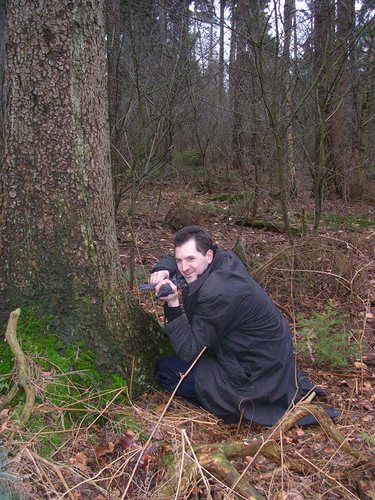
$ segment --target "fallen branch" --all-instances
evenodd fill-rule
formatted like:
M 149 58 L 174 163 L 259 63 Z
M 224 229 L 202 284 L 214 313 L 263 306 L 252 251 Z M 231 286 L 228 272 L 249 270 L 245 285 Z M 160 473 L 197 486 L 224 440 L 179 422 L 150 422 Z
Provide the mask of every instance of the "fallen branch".
M 242 226 L 250 227 L 283 234 L 286 232 L 284 225 L 280 223 L 267 220 L 255 220 L 251 218 L 245 217 L 236 219 L 235 223 Z M 292 234 L 299 235 L 301 234 L 301 229 L 291 225 L 290 229 Z
M 15 358 L 15 364 L 17 369 L 16 378 L 16 383 L 24 389 L 26 396 L 26 400 L 20 419 L 23 424 L 27 422 L 31 414 L 35 400 L 35 391 L 30 382 L 28 374 L 26 358 L 17 339 L 16 334 L 17 325 L 21 310 L 19 308 L 10 313 L 5 336 Z
M 17 385 L 12 385 L 11 389 L 9 391 L 4 397 L 0 403 L 0 411 L 3 409 L 8 407 L 17 394 L 18 390 L 17 389 Z
M 270 430 L 249 440 L 247 439 L 240 442 L 226 442 L 196 447 L 196 455 L 199 461 L 207 470 L 226 482 L 233 490 L 240 494 L 254 499 L 262 498 L 256 490 L 243 479 L 243 475 L 239 474 L 231 463 L 232 459 L 243 457 L 254 457 L 252 463 L 257 456 L 261 455 L 279 465 L 283 465 L 305 475 L 315 470 L 308 461 L 302 461 L 298 458 L 294 458 L 283 453 L 276 441 L 281 439 L 282 434 L 289 430 L 304 416 L 313 415 L 328 436 L 340 445 L 341 450 L 370 464 L 374 461 L 373 457 L 367 456 L 362 452 L 353 448 L 339 431 L 328 414 L 320 407 L 309 402 L 300 402 L 279 422 L 274 425 Z

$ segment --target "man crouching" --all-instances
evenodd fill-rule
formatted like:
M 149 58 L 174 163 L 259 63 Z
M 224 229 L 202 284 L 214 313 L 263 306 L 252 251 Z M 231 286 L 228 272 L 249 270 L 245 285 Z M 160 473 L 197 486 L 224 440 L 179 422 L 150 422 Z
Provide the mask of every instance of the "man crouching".
M 228 423 L 236 423 L 241 418 L 247 421 L 270 426 L 280 419 L 292 403 L 297 401 L 313 387 L 304 375 L 303 390 L 300 389 L 294 361 L 292 338 L 287 322 L 266 292 L 249 274 L 241 260 L 231 251 L 224 250 L 214 245 L 210 236 L 201 226 L 188 226 L 177 232 L 174 239 L 175 255 L 164 256 L 153 269 L 150 282 L 155 284 L 157 293 L 162 285 L 168 283 L 172 289 L 172 293 L 163 299 L 165 303 L 166 332 L 170 339 L 176 355 L 163 358 L 158 363 L 156 374 L 159 383 L 165 389 L 173 391 L 180 380 L 180 373 L 185 373 L 205 346 L 205 352 L 194 368 L 183 381 L 177 393 L 213 413 Z M 177 288 L 170 278 L 175 277 L 184 278 L 186 285 L 182 290 L 183 309 L 180 304 Z

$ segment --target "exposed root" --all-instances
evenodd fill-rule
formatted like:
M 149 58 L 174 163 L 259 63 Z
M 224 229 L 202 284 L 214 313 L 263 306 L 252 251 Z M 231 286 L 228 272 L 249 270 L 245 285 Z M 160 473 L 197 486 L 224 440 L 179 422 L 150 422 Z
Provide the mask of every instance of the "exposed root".
M 339 431 L 328 414 L 320 407 L 309 402 L 301 402 L 279 422 L 268 431 L 252 439 L 239 442 L 227 442 L 201 446 L 195 449 L 198 460 L 203 466 L 217 477 L 221 479 L 238 493 L 245 496 L 249 496 L 250 492 L 244 493 L 250 485 L 243 483 L 243 473 L 241 476 L 234 468 L 230 460 L 241 457 L 253 457 L 251 464 L 258 455 L 262 455 L 267 459 L 303 474 L 311 473 L 315 468 L 308 462 L 283 454 L 276 441 L 281 439 L 283 433 L 291 429 L 303 416 L 313 415 L 327 435 L 340 445 L 341 450 L 374 466 L 374 457 L 368 456 L 350 446 L 346 439 Z M 262 498 L 256 496 L 249 498 Z M 260 495 L 255 491 L 254 495 Z
M 10 313 L 5 336 L 15 357 L 15 364 L 17 369 L 16 378 L 16 383 L 24 389 L 26 396 L 26 400 L 20 419 L 23 424 L 27 422 L 34 406 L 35 398 L 35 391 L 29 380 L 26 358 L 17 339 L 16 334 L 17 325 L 21 310 L 19 308 Z

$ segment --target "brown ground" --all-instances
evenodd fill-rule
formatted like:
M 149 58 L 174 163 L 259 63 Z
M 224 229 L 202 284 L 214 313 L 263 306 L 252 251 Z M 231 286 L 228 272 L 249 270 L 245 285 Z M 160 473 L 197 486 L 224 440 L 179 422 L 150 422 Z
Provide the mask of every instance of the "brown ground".
M 147 280 L 149 270 L 162 254 L 173 251 L 172 242 L 174 231 L 180 225 L 199 222 L 206 227 L 220 246 L 232 249 L 239 241 L 251 272 L 258 273 L 257 277 L 289 320 L 294 333 L 298 339 L 298 321 L 301 315 L 309 317 L 313 311 L 322 311 L 329 299 L 351 328 L 352 334 L 350 341 L 358 346 L 358 354 L 350 360 L 348 366 L 334 369 L 315 365 L 310 354 L 298 355 L 297 360 L 309 373 L 313 381 L 326 389 L 329 395 L 325 404 L 338 408 L 343 413 L 336 426 L 346 439 L 341 447 L 318 426 L 305 429 L 294 427 L 282 434 L 280 443 L 283 460 L 278 465 L 261 455 L 233 460 L 237 469 L 267 499 L 375 499 L 374 470 L 364 461 L 375 448 L 375 341 L 374 337 L 375 307 L 374 226 L 363 230 L 356 226 L 331 228 L 324 222 L 318 235 L 311 235 L 311 221 L 307 221 L 305 238 L 296 237 L 296 246 L 292 251 L 284 234 L 241 226 L 236 223 L 237 211 L 225 201 L 213 201 L 209 195 L 186 195 L 155 187 L 143 192 L 137 202 L 138 216 L 134 222 L 134 235 L 130 231 L 126 205 L 121 207 L 117 219 L 121 258 L 124 269 L 128 273 L 135 241 L 135 273 L 134 294 L 144 306 L 162 322 L 162 307 L 154 301 L 151 293 L 138 293 L 137 284 Z M 209 444 L 232 440 L 243 442 L 267 430 L 257 425 L 224 425 L 213 416 L 188 404 L 180 398 L 174 398 L 167 409 L 169 394 L 152 390 L 128 407 L 112 403 L 90 431 L 96 434 L 97 444 L 91 444 L 89 431 L 82 428 L 73 433 L 52 460 L 46 461 L 32 451 L 32 441 L 18 453 L 12 465 L 12 472 L 26 476 L 23 486 L 27 491 L 26 498 L 114 500 L 128 498 L 226 499 L 243 498 L 198 466 L 192 448 L 198 444 Z M 367 202 L 343 205 L 336 200 L 325 203 L 326 213 L 354 216 L 366 215 L 374 218 L 374 208 Z M 263 197 L 258 216 L 278 221 L 280 217 L 275 200 Z M 302 227 L 301 208 L 312 213 L 312 200 L 306 197 L 304 203 L 291 203 L 291 217 L 295 227 Z M 299 473 L 287 464 L 288 455 L 311 468 L 309 473 Z M 360 456 L 351 456 L 344 452 L 346 442 L 360 451 Z M 0 424 L 6 429 L 7 415 L 0 415 Z M 123 417 L 122 425 L 117 424 L 119 416 Z M 153 438 L 145 445 L 150 434 Z
M 333 369 L 314 365 L 310 357 L 299 355 L 298 361 L 309 373 L 313 381 L 326 389 L 329 395 L 326 404 L 339 409 L 342 414 L 337 426 L 350 443 L 364 450 L 374 447 L 375 427 L 375 348 L 374 329 L 375 321 L 374 226 L 360 232 L 356 226 L 331 228 L 323 222 L 318 237 L 311 234 L 312 224 L 308 225 L 307 236 L 313 240 L 295 252 L 295 259 L 300 262 L 294 268 L 301 268 L 301 262 L 307 261 L 306 268 L 310 272 L 303 275 L 304 279 L 300 286 L 295 283 L 292 292 L 289 283 L 291 272 L 278 273 L 272 267 L 267 269 L 261 281 L 288 318 L 294 331 L 298 332 L 297 320 L 300 314 L 310 316 L 313 311 L 321 311 L 328 300 L 332 300 L 339 311 L 350 316 L 349 322 L 353 332 L 352 342 L 361 343 L 359 352 L 347 367 Z M 284 448 L 291 449 L 316 464 L 316 474 L 303 477 L 270 463 L 262 457 L 252 465 L 250 475 L 252 481 L 270 498 L 374 498 L 374 479 L 367 467 L 363 468 L 339 451 L 319 428 L 304 429 L 292 428 L 284 438 Z M 267 263 L 272 256 L 289 245 L 285 234 L 238 226 L 227 202 L 214 201 L 207 195 L 196 195 L 184 199 L 183 207 L 198 208 L 199 214 L 189 213 L 186 219 L 182 218 L 181 225 L 198 221 L 206 227 L 220 246 L 233 249 L 240 237 L 249 254 L 256 254 L 257 266 Z M 144 209 L 144 217 L 137 219 L 136 226 L 137 255 L 134 267 L 149 270 L 161 255 L 173 251 L 172 240 L 179 221 L 174 218 L 168 226 L 168 218 L 177 205 L 172 203 L 172 209 L 158 208 L 159 194 L 152 198 L 146 197 L 138 202 Z M 167 414 L 171 420 L 182 418 L 182 428 L 188 426 L 191 440 L 195 442 L 218 442 L 228 439 L 242 439 L 265 429 L 243 425 L 239 428 L 212 422 L 209 416 L 210 425 L 200 425 L 189 421 L 191 408 L 181 401 L 173 404 Z M 368 202 L 345 204 L 338 200 L 325 202 L 325 213 L 347 217 L 366 215 L 374 222 L 374 207 Z M 124 267 L 129 265 L 130 234 L 124 227 L 119 236 Z M 161 307 L 150 298 L 141 294 L 138 299 L 162 321 Z M 267 204 L 276 202 L 266 199 L 260 209 L 260 217 L 280 218 L 280 213 L 267 210 Z M 291 203 L 291 216 L 293 223 L 301 225 L 298 214 L 301 210 L 301 203 Z M 208 205 L 220 208 L 219 215 L 202 214 L 200 209 Z M 313 213 L 312 200 L 307 198 L 303 205 L 307 213 Z M 150 410 L 150 399 L 137 402 L 141 408 Z M 287 265 L 281 259 L 277 267 L 293 267 L 289 256 Z M 173 433 L 177 432 L 181 425 L 175 422 Z M 118 221 L 126 220 L 126 210 Z M 303 241 L 296 237 L 297 247 Z M 313 262 L 314 257 L 323 264 Z M 314 256 L 309 262 L 309 252 Z M 348 278 L 346 283 L 339 277 Z M 240 471 L 245 466 L 241 462 Z

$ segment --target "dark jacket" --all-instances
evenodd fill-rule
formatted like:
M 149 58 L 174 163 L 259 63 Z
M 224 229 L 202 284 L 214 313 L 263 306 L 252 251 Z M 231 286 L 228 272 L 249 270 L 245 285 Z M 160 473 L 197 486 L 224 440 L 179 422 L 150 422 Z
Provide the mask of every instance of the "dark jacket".
M 196 375 L 196 391 L 204 407 L 227 422 L 237 422 L 242 413 L 245 420 L 269 426 L 274 424 L 285 412 L 292 401 L 298 398 L 291 332 L 286 321 L 265 291 L 248 273 L 243 263 L 233 252 L 223 250 L 218 248 L 215 252 L 214 260 L 202 275 L 183 290 L 183 303 L 186 316 L 181 315 L 166 324 L 166 330 L 177 356 L 191 363 L 206 345 L 207 351 L 198 363 Z M 162 258 L 152 271 L 167 269 L 171 276 L 178 273 L 174 257 L 170 255 Z

